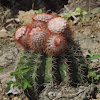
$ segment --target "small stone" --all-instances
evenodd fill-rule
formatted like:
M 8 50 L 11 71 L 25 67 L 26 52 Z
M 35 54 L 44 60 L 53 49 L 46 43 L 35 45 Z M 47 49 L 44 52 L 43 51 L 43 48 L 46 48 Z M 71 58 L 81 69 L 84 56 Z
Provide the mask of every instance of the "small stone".
M 23 100 L 30 100 L 28 98 L 24 98 Z
M 0 94 L 2 91 L 2 85 L 0 83 Z
M 13 59 L 13 55 L 10 51 L 6 56 L 5 58 L 9 60 L 12 60 Z
M 4 97 L 3 100 L 10 100 L 8 98 Z
M 0 57 L 2 55 L 2 51 L 0 49 Z
M 32 19 L 35 14 L 36 13 L 32 10 L 28 11 L 25 11 L 27 12 L 21 11 L 19 11 L 19 13 L 18 17 L 22 24 L 23 22 L 23 25 L 27 25 L 32 24 Z
M 0 67 L 5 67 L 7 64 L 7 62 L 0 62 Z M 4 59 L 3 61 L 5 61 Z M 0 58 L 0 60 L 1 60 L 1 59 Z
M 91 10 L 92 15 L 93 14 L 95 14 L 100 13 L 100 7 L 98 7 Z
M 47 97 L 45 96 L 39 99 L 40 100 L 51 100 Z
M 57 95 L 53 92 L 49 92 L 48 95 L 50 99 L 52 99 Z
M 24 95 L 26 94 L 23 94 L 19 96 L 21 98 L 25 100 L 28 100 L 25 98 L 28 98 Z
M 3 28 L 4 29 L 0 30 L 0 38 L 4 38 L 8 36 L 7 34 L 7 30 Z
M 91 27 L 87 27 L 85 28 L 84 29 L 83 34 L 88 35 L 92 33 L 92 28 Z
M 57 95 L 58 98 L 60 98 L 62 94 L 60 91 Z
M 78 88 L 83 89 L 84 89 L 84 86 L 81 86 Z
M 100 94 L 99 92 L 96 96 L 97 99 L 100 99 Z
M 79 89 L 78 93 L 79 92 L 82 92 L 83 90 L 84 89 Z
M 12 19 L 7 19 L 6 22 L 6 24 L 13 23 L 15 21 L 18 23 L 21 21 L 17 18 L 10 18 Z
M 14 41 L 14 38 L 10 38 L 10 41 Z
M 11 100 L 21 100 L 21 98 L 17 97 L 15 97 Z

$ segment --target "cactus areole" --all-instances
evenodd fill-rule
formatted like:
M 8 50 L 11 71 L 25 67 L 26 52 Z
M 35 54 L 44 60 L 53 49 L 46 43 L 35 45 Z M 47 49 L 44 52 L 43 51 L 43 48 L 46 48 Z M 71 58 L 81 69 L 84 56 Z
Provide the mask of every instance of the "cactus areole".
M 71 34 L 70 32 L 68 35 L 64 35 L 66 30 L 68 30 L 69 23 L 68 22 L 65 18 L 60 17 L 51 15 L 52 14 L 37 14 L 31 19 L 33 19 L 33 23 L 32 23 L 29 28 L 29 26 L 22 26 L 16 31 L 14 36 L 17 43 L 19 44 L 26 49 L 32 49 L 35 53 L 35 51 L 38 52 L 44 51 L 43 52 L 53 56 L 61 53 L 66 49 L 67 45 L 67 41 L 65 36 L 67 36 L 69 35 L 69 38 Z

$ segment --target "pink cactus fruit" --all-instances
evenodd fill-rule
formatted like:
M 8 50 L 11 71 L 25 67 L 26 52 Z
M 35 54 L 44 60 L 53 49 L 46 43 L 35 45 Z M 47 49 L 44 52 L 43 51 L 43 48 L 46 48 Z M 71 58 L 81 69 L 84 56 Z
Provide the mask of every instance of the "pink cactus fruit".
M 52 18 L 53 18 L 53 15 L 47 14 L 42 14 L 44 13 L 40 14 L 36 14 L 33 18 L 33 21 L 32 26 L 34 27 L 38 26 L 47 27 L 47 25 L 46 25 L 48 21 Z
M 48 55 L 53 55 L 51 56 L 57 55 L 63 53 L 67 46 L 67 44 L 63 36 L 56 34 L 53 35 L 53 34 L 49 36 L 46 43 L 46 49 L 45 50 Z
M 28 34 L 31 30 L 31 27 L 29 26 L 24 26 L 26 25 L 22 26 L 19 28 L 17 30 L 14 35 L 14 36 L 16 43 L 23 47 L 25 49 L 30 49 L 29 45 L 27 43 L 27 38 Z
M 36 51 L 41 52 L 43 50 L 44 42 L 46 39 L 49 33 L 49 31 L 44 29 L 45 28 L 38 27 L 34 27 L 36 28 L 32 28 L 31 32 L 27 35 L 29 35 L 28 38 L 28 43 L 30 47 L 31 47 L 33 51 Z

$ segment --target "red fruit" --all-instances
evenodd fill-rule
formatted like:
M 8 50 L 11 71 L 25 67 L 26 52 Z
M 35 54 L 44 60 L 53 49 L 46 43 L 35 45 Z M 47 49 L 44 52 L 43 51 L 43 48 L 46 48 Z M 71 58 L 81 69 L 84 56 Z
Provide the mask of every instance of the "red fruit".
M 18 28 L 14 35 L 14 36 L 16 43 L 17 43 L 23 47 L 25 49 L 29 49 L 29 45 L 27 43 L 27 38 L 28 34 L 31 30 L 31 27 L 29 26 L 20 26 L 22 27 Z
M 46 43 L 46 49 L 45 50 L 48 55 L 52 55 L 53 56 L 61 53 L 64 52 L 64 51 L 67 46 L 66 42 L 63 36 L 55 34 L 54 35 L 50 35 L 47 40 Z
M 35 27 L 37 28 L 32 28 L 31 32 L 28 34 L 28 43 L 30 47 L 31 47 L 33 51 L 39 51 L 39 52 L 43 50 L 44 42 L 46 39 L 49 33 L 49 31 L 45 30 L 46 29 L 39 27 Z

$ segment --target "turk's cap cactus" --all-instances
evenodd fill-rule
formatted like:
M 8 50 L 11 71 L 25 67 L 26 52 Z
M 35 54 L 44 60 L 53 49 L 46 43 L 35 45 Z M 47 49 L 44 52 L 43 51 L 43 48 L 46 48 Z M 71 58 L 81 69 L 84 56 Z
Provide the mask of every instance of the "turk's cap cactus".
M 62 34 L 63 34 L 63 33 L 66 29 L 68 27 L 68 23 L 66 19 L 61 17 L 55 17 L 51 19 L 50 19 L 48 23 L 47 24 L 48 29 L 52 32 L 50 33 Z
M 37 20 L 34 20 L 31 25 L 33 27 L 42 27 L 46 28 L 47 27 L 46 22 L 41 21 Z
M 31 25 L 29 26 L 25 26 L 25 25 L 19 28 L 16 32 L 14 36 L 17 43 L 19 44 L 26 49 L 33 49 L 31 50 L 41 52 L 42 50 L 45 54 L 45 52 L 50 55 L 56 55 L 61 53 L 62 52 L 63 52 L 70 42 L 68 42 L 73 40 L 71 40 L 72 36 L 72 33 L 69 23 L 66 19 L 56 15 L 55 16 L 51 14 L 46 14 L 42 13 L 44 14 L 38 14 L 34 15 L 32 19 L 33 21 Z
M 28 35 L 28 43 L 30 47 L 31 47 L 33 51 L 39 51 L 40 52 L 42 50 L 45 43 L 44 43 L 46 40 L 49 34 L 49 31 L 45 29 L 42 27 L 33 27 L 29 34 Z
M 36 14 L 33 18 L 33 20 L 41 21 L 46 22 L 48 22 L 52 17 L 53 19 L 53 15 L 47 14 L 42 14 L 44 13 L 40 14 Z
M 45 46 L 45 51 L 48 55 L 52 55 L 52 56 L 63 53 L 67 47 L 67 44 L 63 36 L 56 34 L 52 34 L 54 35 L 50 35 L 47 40 Z
M 31 26 L 28 26 L 24 25 L 20 27 L 19 27 L 15 33 L 14 36 L 16 43 L 17 43 L 25 49 L 29 49 L 29 47 L 27 43 L 28 34 L 31 30 Z
M 53 15 L 48 14 L 44 14 L 43 13 L 39 14 L 34 15 L 33 19 L 32 17 L 33 22 L 32 23 L 32 27 L 35 27 L 40 26 L 41 28 L 41 26 L 45 28 L 47 27 L 47 23 L 52 17 L 53 19 Z

